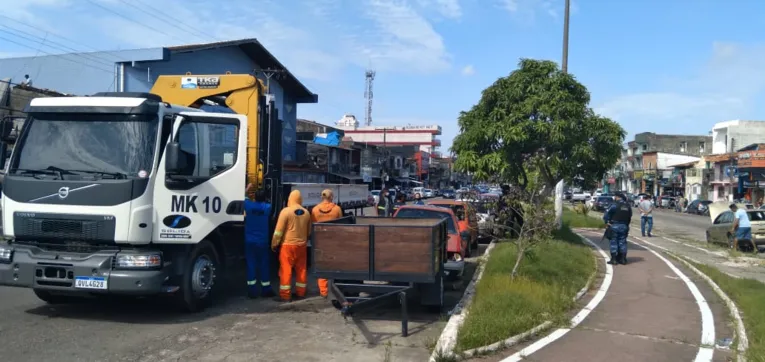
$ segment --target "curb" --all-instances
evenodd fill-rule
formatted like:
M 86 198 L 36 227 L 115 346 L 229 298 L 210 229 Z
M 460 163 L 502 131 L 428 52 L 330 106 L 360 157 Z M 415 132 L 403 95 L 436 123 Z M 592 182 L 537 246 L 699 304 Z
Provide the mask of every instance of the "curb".
M 468 314 L 467 308 L 470 304 L 475 293 L 476 284 L 482 276 L 489 255 L 496 245 L 496 241 L 492 241 L 479 259 L 479 266 L 460 300 L 450 313 L 450 317 L 439 338 L 429 360 L 431 362 L 435 362 L 438 355 L 444 351 L 452 351 L 456 343 L 457 335 L 460 328 Z
M 462 358 L 468 358 L 488 352 L 493 352 L 498 350 L 516 345 L 524 341 L 529 337 L 546 330 L 552 326 L 552 321 L 545 321 L 545 322 L 517 335 L 508 338 L 491 344 L 464 351 L 459 354 Z M 443 331 L 429 361 L 434 362 L 436 357 L 439 353 L 446 353 L 450 355 L 454 355 L 454 347 L 456 343 L 457 334 L 467 315 L 467 309 L 464 313 L 452 316 Z M 589 277 L 584 287 L 579 290 L 573 299 L 575 301 L 580 300 L 587 292 L 590 288 L 598 273 L 597 268 L 598 257 L 595 255 L 594 262 L 596 265 L 596 269 Z M 475 286 L 483 272 L 483 265 L 482 263 L 480 273 L 477 273 L 478 277 L 473 280 L 469 286 L 463 299 L 470 293 L 470 298 L 464 308 L 468 308 L 469 302 L 472 298 Z M 581 237 L 584 242 L 583 244 L 594 248 L 593 253 L 597 253 L 599 248 L 581 235 L 577 234 Z M 489 249 L 487 249 L 482 258 L 487 257 L 489 253 Z M 463 303 L 462 299 L 457 307 Z

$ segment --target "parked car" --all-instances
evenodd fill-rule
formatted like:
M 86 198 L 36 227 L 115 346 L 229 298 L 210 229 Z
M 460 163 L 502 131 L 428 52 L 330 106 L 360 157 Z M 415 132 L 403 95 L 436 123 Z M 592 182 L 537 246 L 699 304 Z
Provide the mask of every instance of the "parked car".
M 439 200 L 433 200 L 428 202 L 428 205 L 445 208 L 450 208 L 454 213 L 457 218 L 460 232 L 467 231 L 471 233 L 470 239 L 471 241 L 470 245 L 472 249 L 477 249 L 479 236 L 478 217 L 475 208 L 470 202 L 444 199 Z
M 452 189 L 447 189 L 442 191 L 442 197 L 446 199 L 455 199 L 456 195 L 455 191 Z
M 434 197 L 434 194 L 432 189 L 423 189 L 423 193 L 422 197 L 425 198 L 430 198 Z
M 675 202 L 675 197 L 665 195 L 660 197 L 660 201 L 658 205 L 661 208 L 674 208 Z
M 735 219 L 734 214 L 729 208 L 731 202 L 723 201 L 708 204 L 709 216 L 712 223 L 706 230 L 706 238 L 708 243 L 716 243 L 725 245 L 732 248 L 733 246 L 733 235 L 729 232 Z M 765 244 L 765 210 L 751 209 L 747 209 L 747 204 L 737 204 L 739 208 L 745 209 L 752 225 L 752 240 L 758 247 Z M 744 250 L 747 246 L 739 242 L 739 247 Z
M 705 200 L 697 199 L 692 201 L 691 201 L 685 210 L 686 213 L 698 215 L 708 215 L 709 210 L 707 206 L 713 202 L 709 200 Z
M 470 256 L 471 234 L 469 231 L 459 231 L 459 224 L 456 216 L 450 208 L 446 208 L 424 205 L 406 205 L 399 208 L 392 217 L 397 218 L 432 218 L 447 219 L 447 225 L 448 240 L 447 245 L 447 258 L 444 268 L 448 278 L 460 277 L 464 272 L 465 262 L 465 258 Z
M 593 210 L 602 212 L 608 209 L 615 201 L 613 196 L 605 196 L 601 195 L 595 199 L 592 206 Z
M 579 191 L 581 192 L 576 192 L 572 195 L 571 202 L 576 202 L 585 203 L 589 200 L 591 199 L 591 195 L 585 191 Z

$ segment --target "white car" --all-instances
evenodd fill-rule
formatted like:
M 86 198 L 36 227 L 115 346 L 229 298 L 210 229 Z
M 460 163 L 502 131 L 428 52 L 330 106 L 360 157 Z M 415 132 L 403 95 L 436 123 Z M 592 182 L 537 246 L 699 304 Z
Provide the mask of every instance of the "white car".
M 425 198 L 430 198 L 434 197 L 434 193 L 432 189 L 425 189 L 424 188 L 422 197 Z
M 379 203 L 379 198 L 381 191 L 382 190 L 373 190 L 369 193 L 371 193 L 374 199 L 374 203 L 375 205 Z

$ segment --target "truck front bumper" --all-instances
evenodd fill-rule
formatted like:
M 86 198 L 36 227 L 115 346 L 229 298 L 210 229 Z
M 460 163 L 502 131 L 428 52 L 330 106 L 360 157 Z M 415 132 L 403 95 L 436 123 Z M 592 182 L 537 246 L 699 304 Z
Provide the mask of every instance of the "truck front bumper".
M 116 294 L 144 296 L 158 294 L 168 291 L 165 284 L 169 280 L 171 267 L 168 263 L 160 262 L 161 267 L 147 268 L 118 268 L 116 261 L 117 255 L 140 256 L 150 254 L 160 254 L 159 251 L 144 250 L 118 251 L 114 250 L 80 253 L 45 250 L 35 246 L 14 244 L 0 244 L 0 285 L 7 286 L 30 288 L 65 294 L 83 295 Z

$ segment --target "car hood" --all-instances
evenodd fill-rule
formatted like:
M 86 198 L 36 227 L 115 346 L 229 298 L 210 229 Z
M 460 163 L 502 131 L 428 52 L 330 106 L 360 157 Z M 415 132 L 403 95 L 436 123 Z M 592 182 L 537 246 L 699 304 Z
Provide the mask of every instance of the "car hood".
M 722 213 L 730 209 L 731 202 L 725 201 L 718 201 L 708 204 L 707 206 L 709 210 L 709 214 L 712 224 L 716 218 Z M 742 209 L 747 210 L 746 206 L 745 204 L 737 203 L 737 206 Z

